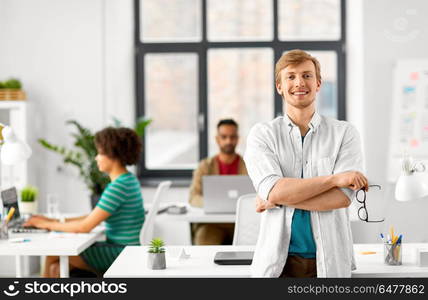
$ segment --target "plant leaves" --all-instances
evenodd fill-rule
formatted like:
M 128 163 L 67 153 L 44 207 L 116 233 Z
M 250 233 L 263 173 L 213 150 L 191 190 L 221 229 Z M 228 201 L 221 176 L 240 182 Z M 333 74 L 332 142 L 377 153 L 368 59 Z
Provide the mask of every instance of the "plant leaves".
M 112 116 L 113 124 L 114 122 L 114 127 L 120 127 L 122 126 L 122 122 L 118 119 L 116 117 Z
M 49 150 L 57 153 L 63 157 L 64 164 L 69 164 L 74 166 L 79 169 L 79 174 L 92 194 L 96 195 L 100 195 L 104 190 L 110 181 L 108 175 L 99 171 L 95 158 L 97 151 L 95 144 L 95 137 L 91 130 L 83 126 L 77 120 L 68 120 L 65 124 L 71 125 L 75 128 L 77 132 L 72 132 L 71 135 L 74 140 L 74 145 L 77 149 L 68 149 L 64 147 L 55 145 L 42 138 L 38 139 L 40 145 Z M 140 137 L 143 136 L 145 128 L 153 121 L 144 117 L 140 117 L 137 122 L 135 130 Z M 118 127 L 121 123 L 117 118 L 112 119 Z
M 138 118 L 137 123 L 134 130 L 140 138 L 141 137 L 144 135 L 145 129 L 152 121 L 152 119 L 147 119 L 146 117 L 142 116 Z

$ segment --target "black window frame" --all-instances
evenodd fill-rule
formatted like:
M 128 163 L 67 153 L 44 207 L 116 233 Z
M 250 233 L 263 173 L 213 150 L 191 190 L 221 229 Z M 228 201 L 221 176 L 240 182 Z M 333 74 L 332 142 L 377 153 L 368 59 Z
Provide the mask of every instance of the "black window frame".
M 279 41 L 278 36 L 278 0 L 273 0 L 273 41 L 213 42 L 207 40 L 207 0 L 201 0 L 202 20 L 201 28 L 202 40 L 198 42 L 143 43 L 140 39 L 140 2 L 145 0 L 134 0 L 134 13 L 135 21 L 134 28 L 136 69 L 135 74 L 136 98 L 136 117 L 145 115 L 144 80 L 144 56 L 149 53 L 196 53 L 198 57 L 198 80 L 199 84 L 198 91 L 198 115 L 203 117 L 202 125 L 197 118 L 199 134 L 199 160 L 208 156 L 208 93 L 207 54 L 209 49 L 218 48 L 271 48 L 274 52 L 274 65 L 284 51 L 299 49 L 311 51 L 334 51 L 337 56 L 337 91 L 338 119 L 346 121 L 346 0 L 340 0 L 340 16 L 341 38 L 336 41 Z M 179 169 L 169 169 L 155 170 L 146 168 L 146 161 L 144 149 L 137 170 L 138 177 L 143 181 L 147 181 L 166 178 L 186 181 L 192 177 L 193 170 Z M 280 95 L 274 92 L 274 117 L 282 113 L 282 100 Z M 145 150 L 145 136 L 142 141 Z

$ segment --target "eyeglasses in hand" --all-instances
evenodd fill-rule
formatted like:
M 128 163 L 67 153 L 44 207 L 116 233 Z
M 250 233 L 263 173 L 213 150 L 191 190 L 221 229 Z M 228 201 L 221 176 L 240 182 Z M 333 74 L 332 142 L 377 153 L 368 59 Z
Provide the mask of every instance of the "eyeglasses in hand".
M 366 192 L 364 188 L 361 189 L 356 192 L 356 200 L 363 205 L 358 209 L 358 216 L 361 221 L 377 223 L 378 222 L 382 222 L 386 219 L 378 220 L 369 220 L 368 212 L 366 206 Z M 379 185 L 369 185 L 369 187 L 376 187 L 380 189 L 381 189 L 381 186 Z M 361 199 L 362 197 L 362 201 Z

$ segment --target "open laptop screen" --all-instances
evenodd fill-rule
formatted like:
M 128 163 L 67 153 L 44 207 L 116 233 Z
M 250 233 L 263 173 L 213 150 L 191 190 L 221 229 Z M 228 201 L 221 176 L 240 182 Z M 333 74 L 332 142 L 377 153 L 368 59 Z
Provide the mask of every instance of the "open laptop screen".
M 204 212 L 208 214 L 217 213 L 235 213 L 237 201 L 240 196 L 247 194 L 251 194 L 256 193 L 249 177 L 244 175 L 210 175 L 202 177 L 202 183 L 204 202 Z

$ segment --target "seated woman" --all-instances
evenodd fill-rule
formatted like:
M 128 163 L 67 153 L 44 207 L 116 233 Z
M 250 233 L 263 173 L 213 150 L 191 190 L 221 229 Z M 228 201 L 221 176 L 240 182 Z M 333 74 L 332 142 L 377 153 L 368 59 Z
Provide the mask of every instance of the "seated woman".
M 126 245 L 138 245 L 140 231 L 145 218 L 143 203 L 139 181 L 134 175 L 127 171 L 126 166 L 136 164 L 139 158 L 141 150 L 141 143 L 139 138 L 133 130 L 126 128 L 116 128 L 108 127 L 96 133 L 95 138 L 95 144 L 98 152 L 96 160 L 99 170 L 108 174 L 111 181 L 104 191 L 96 206 L 89 215 L 77 218 L 66 219 L 66 223 L 61 223 L 57 220 L 35 215 L 27 221 L 26 226 L 33 226 L 54 231 L 85 233 L 89 232 L 95 227 L 105 220 L 106 228 L 106 242 L 100 242 L 96 243 L 83 252 L 80 256 L 74 256 L 69 258 L 70 270 L 76 268 L 91 271 L 100 275 L 106 271 Z M 59 277 L 59 256 L 47 256 L 45 266 L 44 277 Z

